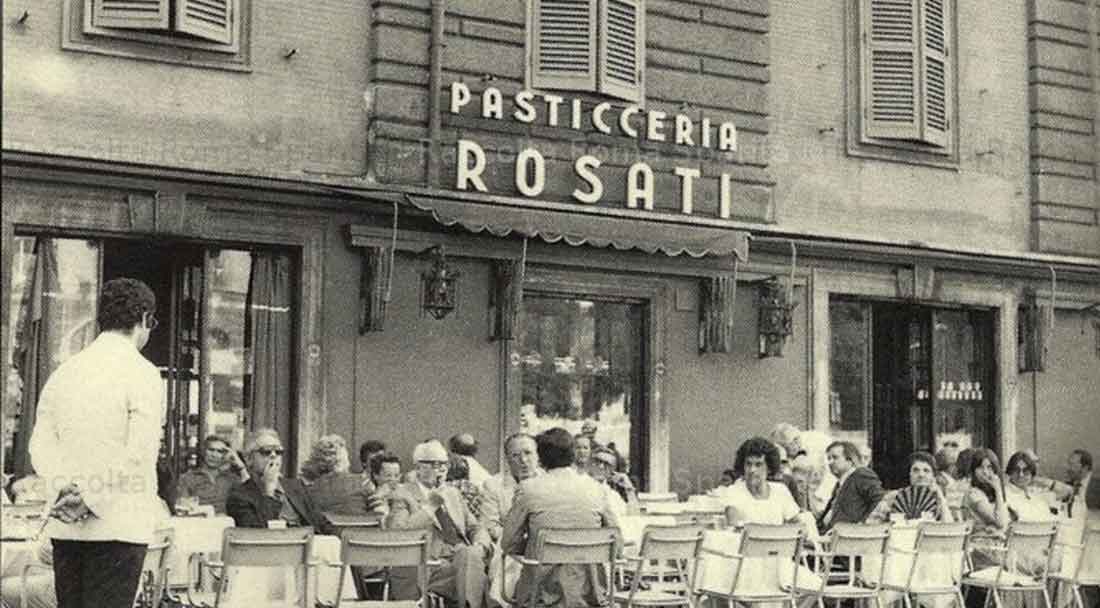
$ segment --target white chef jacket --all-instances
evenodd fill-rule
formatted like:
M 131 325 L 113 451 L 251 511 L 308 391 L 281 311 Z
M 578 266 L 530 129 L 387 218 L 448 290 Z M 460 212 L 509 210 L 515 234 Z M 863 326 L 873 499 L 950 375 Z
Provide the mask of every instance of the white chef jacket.
M 128 338 L 116 332 L 102 332 L 93 343 L 61 364 L 48 379 L 39 398 L 36 423 L 29 446 L 33 467 L 46 483 L 47 496 L 53 501 L 61 487 L 75 482 L 94 517 L 70 525 L 52 519 L 46 531 L 51 538 L 84 541 L 115 541 L 148 544 L 160 518 L 156 465 L 165 413 L 164 388 L 157 368 L 139 352 Z

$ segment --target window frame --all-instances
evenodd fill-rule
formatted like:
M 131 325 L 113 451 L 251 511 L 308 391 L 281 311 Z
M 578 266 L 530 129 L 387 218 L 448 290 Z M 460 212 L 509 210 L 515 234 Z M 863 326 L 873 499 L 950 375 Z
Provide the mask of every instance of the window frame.
M 536 63 L 538 55 L 538 43 L 540 36 L 537 11 L 539 0 L 532 0 L 526 5 L 525 50 L 526 55 L 524 81 L 525 88 L 536 92 L 557 91 L 569 91 L 580 96 L 597 96 L 623 104 L 644 107 L 645 101 L 646 27 L 646 0 L 623 0 L 636 6 L 635 52 L 638 64 L 637 85 L 632 88 L 620 82 L 614 81 L 607 76 L 606 57 L 607 36 L 604 18 L 609 11 L 608 4 L 615 0 L 589 0 L 589 11 L 595 21 L 590 43 L 593 61 L 590 75 L 577 75 L 553 78 L 554 83 L 544 85 L 536 76 Z M 568 81 L 588 81 L 583 84 L 573 84 Z M 563 82 L 563 86 L 557 86 L 556 82 Z
M 244 72 L 251 72 L 250 37 L 253 0 L 229 0 L 233 13 L 233 41 L 228 44 L 196 38 L 174 30 L 160 32 L 95 26 L 92 20 L 92 0 L 63 0 L 62 48 L 66 50 L 201 67 Z
M 954 170 L 959 170 L 959 145 L 960 135 L 958 81 L 958 40 L 959 32 L 956 0 L 942 0 L 948 13 L 945 26 L 950 32 L 947 48 L 947 68 L 951 76 L 947 85 L 950 106 L 946 110 L 950 126 L 946 138 L 946 146 L 942 147 L 907 139 L 878 138 L 867 136 L 867 123 L 865 119 L 863 98 L 868 94 L 862 66 L 863 43 L 862 39 L 861 6 L 862 0 L 848 0 L 845 4 L 845 29 L 846 151 L 849 156 L 921 165 Z

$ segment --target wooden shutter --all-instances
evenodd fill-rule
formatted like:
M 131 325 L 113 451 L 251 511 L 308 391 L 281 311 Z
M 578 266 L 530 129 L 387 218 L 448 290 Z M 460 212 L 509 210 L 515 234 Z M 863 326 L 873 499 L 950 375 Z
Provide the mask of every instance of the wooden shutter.
M 597 21 L 598 14 L 596 0 L 533 0 L 533 15 L 530 33 L 532 62 L 530 84 L 535 88 L 594 91 L 596 87 Z
M 234 21 L 237 17 L 236 0 L 177 0 L 174 23 L 176 31 L 207 40 L 228 45 L 233 44 L 235 40 L 235 26 Z
M 950 25 L 952 21 L 948 13 L 950 2 L 946 0 L 922 0 L 921 15 L 922 68 L 922 141 L 942 147 L 948 147 L 951 123 L 952 97 L 953 84 L 950 58 L 951 36 Z
M 919 66 L 918 21 L 917 0 L 861 0 L 861 73 L 863 86 L 861 97 L 865 136 L 878 138 L 920 139 L 921 121 Z
M 97 27 L 126 29 L 169 30 L 169 0 L 92 0 L 92 24 Z
M 600 91 L 608 95 L 636 102 L 642 101 L 642 81 L 644 69 L 644 8 L 641 0 L 600 0 L 600 29 L 599 59 Z

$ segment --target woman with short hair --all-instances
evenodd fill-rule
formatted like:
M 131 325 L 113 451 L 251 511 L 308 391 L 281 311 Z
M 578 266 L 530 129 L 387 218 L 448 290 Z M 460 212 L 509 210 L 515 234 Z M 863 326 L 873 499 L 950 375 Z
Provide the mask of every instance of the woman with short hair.
M 924 451 L 916 451 L 909 456 L 909 485 L 903 489 L 888 492 L 868 517 L 868 523 L 880 523 L 888 520 L 895 516 L 899 516 L 907 520 L 929 519 L 944 522 L 954 521 L 947 499 L 937 480 L 934 455 Z
M 362 477 L 350 472 L 350 460 L 346 442 L 340 435 L 331 434 L 321 437 L 312 447 L 311 454 L 301 468 L 301 476 L 307 484 L 306 490 L 313 501 L 317 511 L 322 513 L 329 512 L 346 515 L 363 515 L 378 507 L 373 502 L 368 491 L 363 488 Z

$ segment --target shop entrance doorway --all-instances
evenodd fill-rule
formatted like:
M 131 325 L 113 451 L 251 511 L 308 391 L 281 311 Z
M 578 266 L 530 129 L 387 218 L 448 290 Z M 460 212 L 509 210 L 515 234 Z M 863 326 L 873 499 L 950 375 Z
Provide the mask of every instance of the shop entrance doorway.
M 215 434 L 225 438 L 235 448 L 241 448 L 247 431 L 260 427 L 275 427 L 294 455 L 293 409 L 295 402 L 293 311 L 297 305 L 290 252 L 240 247 L 223 248 L 200 243 L 176 243 L 144 240 L 59 238 L 45 235 L 17 235 L 15 242 L 9 323 L 12 327 L 5 413 L 5 470 L 18 476 L 28 474 L 32 466 L 26 449 L 34 421 L 37 396 L 49 375 L 63 361 L 89 344 L 96 336 L 96 300 L 103 282 L 122 276 L 147 282 L 156 295 L 158 324 L 142 353 L 158 367 L 164 384 L 166 419 L 161 449 L 164 462 L 177 474 L 196 464 L 204 436 Z
M 995 366 L 993 336 L 994 312 L 980 309 L 936 307 L 889 302 L 877 302 L 836 299 L 830 305 L 832 337 L 831 343 L 832 397 L 831 411 L 832 435 L 865 442 L 869 448 L 872 466 L 889 489 L 908 484 L 908 456 L 914 451 L 960 450 L 969 447 L 997 445 L 994 385 Z

